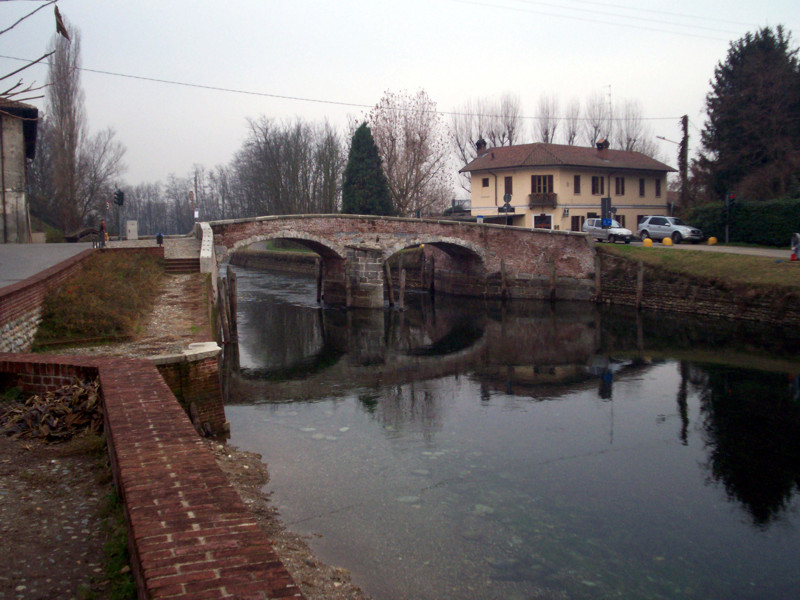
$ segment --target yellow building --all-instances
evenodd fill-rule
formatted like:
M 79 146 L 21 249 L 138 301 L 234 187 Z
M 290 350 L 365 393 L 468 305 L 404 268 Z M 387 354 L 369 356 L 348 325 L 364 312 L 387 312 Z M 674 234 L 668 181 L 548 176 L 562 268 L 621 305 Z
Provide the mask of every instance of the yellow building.
M 601 140 L 595 148 L 539 143 L 500 147 L 487 149 L 482 139 L 478 144 L 479 155 L 460 171 L 471 174 L 471 215 L 487 222 L 512 224 L 516 226 L 580 231 L 585 218 L 601 216 L 602 198 L 610 198 L 610 205 L 616 209 L 615 217 L 623 226 L 635 231 L 639 219 L 645 215 L 668 215 L 666 174 L 676 170 L 639 152 L 611 150 L 605 140 Z M 505 210 L 505 199 L 510 197 L 510 210 Z

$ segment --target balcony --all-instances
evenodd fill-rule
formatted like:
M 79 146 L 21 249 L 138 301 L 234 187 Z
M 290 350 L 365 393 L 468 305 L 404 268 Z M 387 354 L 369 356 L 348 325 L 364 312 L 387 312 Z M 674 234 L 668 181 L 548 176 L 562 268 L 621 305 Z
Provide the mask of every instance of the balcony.
M 550 208 L 555 209 L 557 204 L 557 193 L 533 193 L 529 195 L 529 208 L 533 210 L 537 209 Z

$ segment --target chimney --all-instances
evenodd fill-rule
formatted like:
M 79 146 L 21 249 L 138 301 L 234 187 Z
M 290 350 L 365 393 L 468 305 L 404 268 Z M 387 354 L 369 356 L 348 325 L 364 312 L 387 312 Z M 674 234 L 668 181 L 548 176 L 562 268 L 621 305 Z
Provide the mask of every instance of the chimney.
M 484 153 L 486 149 L 487 145 L 487 142 L 481 137 L 477 141 L 475 145 L 476 145 L 477 154 L 480 155 Z

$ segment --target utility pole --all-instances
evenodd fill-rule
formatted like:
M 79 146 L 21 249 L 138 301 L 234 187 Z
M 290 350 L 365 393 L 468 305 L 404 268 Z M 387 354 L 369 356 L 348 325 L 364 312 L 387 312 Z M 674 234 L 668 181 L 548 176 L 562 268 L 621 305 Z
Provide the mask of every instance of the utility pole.
M 684 211 L 688 206 L 688 147 L 689 143 L 688 124 L 688 115 L 684 115 L 681 119 L 682 137 L 679 146 L 678 161 L 679 173 L 681 181 L 680 198 L 681 207 Z

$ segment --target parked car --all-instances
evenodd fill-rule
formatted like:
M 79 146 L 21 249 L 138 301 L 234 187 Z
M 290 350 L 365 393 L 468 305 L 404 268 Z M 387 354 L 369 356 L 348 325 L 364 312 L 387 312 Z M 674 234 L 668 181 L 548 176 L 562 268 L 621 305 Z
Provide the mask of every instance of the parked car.
M 611 220 L 611 225 L 607 228 L 602 228 L 602 219 L 598 218 L 591 218 L 586 219 L 582 227 L 583 232 L 588 233 L 599 241 L 607 241 L 613 243 L 617 241 L 624 241 L 627 245 L 633 237 L 632 231 L 622 227 L 620 223 L 615 220 Z
M 662 240 L 666 238 L 671 238 L 673 243 L 677 244 L 685 240 L 696 243 L 703 241 L 703 234 L 701 230 L 693 227 L 683 222 L 680 218 L 664 216 L 646 216 L 640 221 L 637 232 L 637 236 L 643 240 L 650 238 L 657 240 Z

